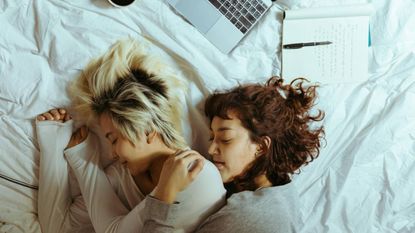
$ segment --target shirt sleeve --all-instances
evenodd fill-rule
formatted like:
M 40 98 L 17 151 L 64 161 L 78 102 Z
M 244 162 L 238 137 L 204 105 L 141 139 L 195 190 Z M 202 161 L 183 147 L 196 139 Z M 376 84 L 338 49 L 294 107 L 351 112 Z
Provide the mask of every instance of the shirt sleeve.
M 165 203 L 151 196 L 146 196 L 142 203 L 143 203 L 143 214 L 144 212 L 143 221 L 143 233 L 163 233 L 174 232 L 174 225 L 176 222 L 177 215 L 180 213 L 180 203 L 170 204 Z
M 143 218 L 143 233 L 169 233 L 174 232 L 174 226 L 181 211 L 182 207 L 180 203 L 168 204 L 153 197 L 147 196 L 143 202 L 143 212 L 145 215 Z M 218 225 L 207 220 L 207 223 L 203 223 L 204 227 L 194 231 L 191 231 L 195 233 L 221 232 L 223 231 L 218 231 L 217 227 L 210 229 L 212 225 Z
M 70 214 L 71 232 L 88 233 L 94 232 L 91 220 L 88 214 L 88 212 L 77 181 L 75 176 L 73 173 L 72 169 L 69 168 L 69 182 L 71 193 L 72 199 L 72 203 L 69 210 Z
M 69 121 L 64 123 L 53 121 L 36 121 L 36 127 L 37 137 L 39 145 L 40 157 L 38 203 L 38 211 L 39 221 L 43 232 L 48 233 L 73 231 L 80 232 L 91 232 L 92 226 L 80 193 L 76 193 L 77 185 L 75 177 L 70 175 L 71 171 L 68 167 L 68 165 L 63 156 L 63 152 L 72 134 L 72 125 L 73 121 Z
M 73 171 L 78 181 L 90 218 L 97 233 L 134 232 L 140 231 L 142 227 L 142 222 L 140 217 L 140 205 L 136 207 L 130 212 L 122 203 L 109 182 L 104 170 L 100 167 L 99 157 L 100 149 L 97 137 L 90 131 L 87 139 L 83 142 L 65 151 L 65 156 Z
M 193 231 L 193 233 L 210 233 L 215 232 L 238 233 L 248 233 L 257 232 L 266 233 L 285 232 L 283 231 L 278 231 L 271 225 L 274 229 L 270 230 L 268 226 L 262 229 L 260 221 L 253 221 L 247 218 L 239 218 L 238 215 L 235 215 L 226 211 L 219 210 L 219 211 L 208 218 Z M 144 220 L 143 232 L 148 233 L 169 233 L 174 232 L 174 225 L 177 220 L 177 216 L 180 215 L 181 209 L 181 204 L 168 204 L 154 198 L 146 198 L 146 204 L 143 211 L 147 214 Z
M 169 233 L 174 232 L 175 229 L 174 226 L 177 221 L 177 218 L 183 210 L 183 208 L 180 203 L 172 204 L 168 204 L 153 197 L 147 196 L 143 202 L 143 212 L 145 215 L 143 218 L 143 233 Z M 228 231 L 222 231 L 220 226 L 224 223 L 216 218 L 214 218 L 212 222 L 212 218 L 208 218 L 201 226 L 203 226 L 191 232 L 196 233 L 201 233 L 224 232 Z
M 173 232 L 173 230 L 186 229 L 186 232 L 194 232 L 208 217 L 216 212 L 225 205 L 226 201 L 225 196 L 226 192 L 221 181 L 220 175 L 216 168 L 209 161 L 205 161 L 205 164 L 202 170 L 197 177 L 184 191 L 180 192 L 175 204 L 167 204 L 151 196 L 147 196 L 143 202 L 142 213 L 146 214 L 145 215 L 142 220 L 144 223 L 143 232 L 157 232 L 162 233 L 169 232 Z M 207 232 L 218 232 L 216 231 L 204 231 Z

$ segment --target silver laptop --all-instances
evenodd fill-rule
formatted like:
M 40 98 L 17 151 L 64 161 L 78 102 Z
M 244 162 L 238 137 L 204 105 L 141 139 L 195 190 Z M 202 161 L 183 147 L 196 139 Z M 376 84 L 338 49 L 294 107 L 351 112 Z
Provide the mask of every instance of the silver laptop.
M 221 51 L 228 54 L 247 33 L 248 33 L 271 6 L 271 0 L 167 0 L 168 3 L 188 20 L 192 24 L 213 44 Z

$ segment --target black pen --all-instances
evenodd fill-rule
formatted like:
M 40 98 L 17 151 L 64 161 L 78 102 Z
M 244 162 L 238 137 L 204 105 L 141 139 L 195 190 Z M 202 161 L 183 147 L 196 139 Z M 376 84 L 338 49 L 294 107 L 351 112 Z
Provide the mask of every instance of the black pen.
M 299 43 L 289 44 L 283 45 L 283 48 L 286 49 L 298 49 L 306 46 L 310 46 L 327 45 L 332 44 L 332 42 L 328 41 L 323 41 L 319 42 L 313 42 Z

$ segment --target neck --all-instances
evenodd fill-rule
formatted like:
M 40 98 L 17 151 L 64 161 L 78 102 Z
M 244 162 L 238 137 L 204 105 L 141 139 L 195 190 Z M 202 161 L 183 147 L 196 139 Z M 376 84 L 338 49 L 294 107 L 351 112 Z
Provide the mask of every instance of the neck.
M 249 190 L 253 191 L 257 190 L 261 188 L 271 187 L 273 186 L 272 184 L 265 175 L 260 175 L 255 178 L 253 183 L 250 183 L 250 187 L 244 187 L 234 180 L 230 182 L 224 184 L 227 191 L 227 197 L 231 196 L 233 193 L 237 193 L 242 191 Z
M 145 169 L 142 170 L 132 174 L 135 182 L 143 194 L 146 195 L 150 193 L 154 189 L 158 183 L 160 174 L 164 163 L 168 156 L 174 154 L 175 150 L 165 147 L 166 148 L 161 148 L 152 154 L 152 156 Z
M 149 168 L 148 166 L 147 172 L 151 180 L 155 187 L 157 185 L 162 168 L 165 161 L 168 157 L 176 152 L 174 149 L 168 148 L 167 147 L 163 150 L 158 151 L 154 158 L 150 161 Z
M 170 148 L 160 141 L 157 140 L 156 139 L 148 149 L 148 153 L 149 153 L 147 162 L 144 165 L 141 161 L 141 164 L 137 164 L 136 174 L 145 175 L 149 177 L 151 181 L 157 184 L 159 176 L 165 160 L 167 159 L 167 157 L 175 153 L 177 151 L 171 148 Z
M 271 187 L 272 185 L 272 184 L 268 179 L 266 176 L 267 175 L 261 175 L 257 177 L 256 177 L 254 181 L 258 190 L 260 188 Z

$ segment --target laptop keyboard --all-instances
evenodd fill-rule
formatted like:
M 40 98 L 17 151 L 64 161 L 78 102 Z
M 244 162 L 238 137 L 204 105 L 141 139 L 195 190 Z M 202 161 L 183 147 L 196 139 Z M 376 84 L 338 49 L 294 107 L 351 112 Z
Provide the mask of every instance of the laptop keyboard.
M 233 24 L 244 34 L 252 27 L 259 18 L 263 15 L 267 8 L 265 4 L 260 0 L 208 0 L 214 6 Z

